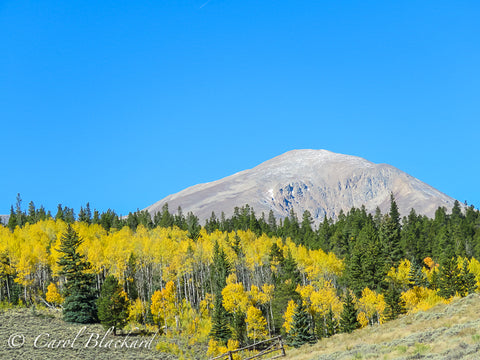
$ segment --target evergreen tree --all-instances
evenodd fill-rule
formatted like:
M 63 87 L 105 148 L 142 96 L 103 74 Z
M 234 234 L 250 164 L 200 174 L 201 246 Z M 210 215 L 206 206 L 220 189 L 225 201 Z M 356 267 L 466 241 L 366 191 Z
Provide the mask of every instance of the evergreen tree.
M 95 290 L 94 291 L 95 275 L 87 272 L 90 268 L 90 263 L 86 261 L 84 256 L 79 253 L 78 249 L 83 240 L 79 238 L 72 226 L 68 225 L 66 232 L 61 239 L 60 248 L 56 250 L 63 254 L 57 262 L 61 268 L 60 275 L 64 276 L 66 281 L 65 286 L 65 300 L 63 306 L 63 310 L 64 320 L 68 322 L 87 323 L 94 323 L 97 319 L 97 314 Z
M 128 306 L 129 304 L 125 293 L 115 277 L 113 275 L 109 275 L 105 280 L 102 286 L 100 296 L 97 300 L 98 314 L 98 318 L 101 324 L 107 329 L 113 327 L 113 334 L 116 335 L 117 329 L 123 329 L 127 322 L 128 312 Z
M 30 222 L 28 223 L 33 224 L 37 222 L 37 215 L 34 203 L 32 200 L 29 204 L 28 211 L 27 222 Z
M 357 310 L 355 304 L 354 299 L 351 293 L 347 289 L 344 301 L 343 310 L 341 314 L 340 321 L 340 331 L 343 332 L 350 333 L 356 329 L 360 328 L 360 323 L 358 322 L 357 315 Z
M 422 271 L 422 267 L 417 261 L 414 257 L 411 262 L 411 266 L 409 274 L 409 278 L 410 286 L 413 287 L 415 286 L 420 287 L 426 287 L 428 282 L 426 277 L 424 273 Z
M 293 321 L 292 328 L 289 333 L 289 344 L 297 348 L 307 343 L 311 344 L 315 342 L 315 338 L 311 331 L 311 323 L 308 314 L 304 305 L 301 300 L 297 302 L 297 309 L 293 317 Z
M 125 271 L 125 290 L 129 299 L 137 299 L 139 295 L 138 292 L 135 276 L 137 270 L 136 267 L 137 261 L 136 257 L 132 251 L 129 257 L 126 270 Z
M 86 208 L 81 207 L 78 217 L 78 221 L 87 223 L 88 224 L 92 223 L 91 222 L 91 209 L 90 211 L 89 203 L 87 203 L 86 206 Z
M 301 275 L 298 270 L 297 265 L 290 252 L 287 253 L 287 257 L 284 257 L 280 248 L 279 248 L 275 242 L 272 246 L 269 257 L 271 265 L 276 266 L 277 270 L 272 275 L 274 286 L 274 295 L 272 300 L 273 322 L 275 332 L 279 333 L 283 322 L 282 316 L 285 312 L 289 301 L 292 300 L 296 301 L 300 299 L 300 295 L 296 291 L 297 286 L 301 280 Z
M 406 314 L 405 303 L 401 298 L 401 292 L 400 290 L 393 281 L 390 281 L 387 289 L 384 295 L 386 305 L 385 310 L 385 318 L 388 320 L 393 320 L 397 318 L 402 314 Z
M 10 210 L 10 214 L 7 226 L 8 226 L 11 231 L 14 231 L 17 225 L 17 219 L 16 214 L 14 210 L 13 205 L 12 205 Z
M 229 315 L 223 305 L 223 300 L 222 291 L 226 285 L 226 280 L 231 271 L 231 267 L 227 259 L 225 252 L 220 247 L 217 240 L 214 245 L 213 262 L 211 266 L 212 284 L 214 299 L 214 308 L 212 318 L 212 327 L 210 333 L 210 337 L 225 344 L 232 335 L 229 325 Z
M 368 287 L 373 290 L 378 290 L 386 274 L 384 262 L 385 258 L 374 224 L 373 219 L 369 218 L 360 231 L 353 247 L 350 257 L 345 259 L 346 267 L 344 276 L 348 282 L 348 286 L 353 290 L 356 296 L 360 296 L 364 288 Z
M 477 288 L 475 276 L 474 274 L 470 272 L 469 267 L 468 269 L 469 264 L 467 259 L 464 259 L 462 268 L 459 277 L 459 293 L 461 297 L 464 297 L 474 292 Z
M 212 327 L 209 336 L 213 339 L 222 343 L 222 344 L 226 344 L 231 337 L 232 333 L 229 326 L 229 314 L 225 309 L 222 303 L 222 296 L 215 296 L 214 303 L 214 308 L 212 316 Z
M 301 225 L 300 234 L 301 240 L 297 241 L 302 244 L 303 244 L 309 248 L 313 248 L 312 247 L 315 242 L 315 234 L 312 229 L 313 219 L 310 212 L 307 210 L 305 210 L 302 217 L 302 221 Z
M 197 240 L 200 235 L 201 226 L 197 217 L 191 212 L 188 212 L 186 220 L 188 233 L 187 236 L 191 239 L 195 241 Z
M 57 212 L 55 216 L 55 220 L 65 220 L 64 216 L 64 212 L 61 204 L 58 204 L 57 208 Z
M 21 227 L 26 223 L 27 219 L 27 217 L 24 211 L 23 212 L 21 207 L 22 199 L 19 192 L 16 198 L 16 199 L 16 206 L 15 211 L 16 221 L 16 225 L 20 226 Z
M 385 218 L 380 228 L 381 239 L 386 257 L 386 263 L 387 269 L 398 264 L 403 255 L 401 247 L 401 232 L 400 217 L 397 204 L 392 193 L 390 199 L 391 205 L 389 214 Z
M 326 315 L 326 337 L 329 337 L 334 335 L 335 334 L 336 334 L 338 326 L 338 321 L 335 319 L 334 314 L 332 309 L 331 307 Z
M 440 266 L 438 286 L 439 290 L 439 295 L 447 299 L 448 299 L 455 295 L 456 293 L 461 291 L 460 281 L 459 283 L 461 271 L 458 266 L 456 259 L 453 257 L 448 259 Z
M 331 233 L 331 225 L 329 219 L 328 220 L 325 214 L 324 218 L 317 231 L 317 236 L 315 237 L 315 241 L 311 246 L 311 248 L 317 250 L 317 249 L 321 249 L 326 252 L 330 251 L 330 238 L 332 234 Z
M 154 222 L 155 226 L 158 226 L 166 228 L 170 227 L 174 225 L 174 216 L 169 212 L 168 203 L 166 203 L 162 206 L 162 210 L 161 212 L 157 212 L 154 217 Z
M 270 233 L 267 235 L 272 236 L 273 234 L 273 236 L 277 234 L 277 224 L 276 219 L 272 210 L 269 211 L 268 220 L 268 224 Z

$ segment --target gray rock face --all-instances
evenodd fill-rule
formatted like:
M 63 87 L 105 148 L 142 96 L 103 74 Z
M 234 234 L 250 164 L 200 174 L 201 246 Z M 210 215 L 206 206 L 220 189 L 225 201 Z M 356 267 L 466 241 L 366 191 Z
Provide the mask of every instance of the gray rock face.
M 373 213 L 378 206 L 384 214 L 390 207 L 390 193 L 394 193 L 401 215 L 407 215 L 413 207 L 417 212 L 432 217 L 439 206 L 451 209 L 455 200 L 419 180 L 392 166 L 385 164 L 375 164 L 359 157 L 334 153 L 326 150 L 293 150 L 265 162 L 252 169 L 243 171 L 213 182 L 196 185 L 169 196 L 146 208 L 152 215 L 161 210 L 163 205 L 167 202 L 171 212 L 181 206 L 185 214 L 190 211 L 197 215 L 202 223 L 214 212 L 218 218 L 223 210 L 227 218 L 233 214 L 234 207 L 249 204 L 259 217 L 263 211 L 266 217 L 271 209 L 277 218 L 285 218 L 292 208 L 300 218 L 305 210 L 309 210 L 316 223 L 323 220 L 324 215 L 335 219 L 341 210 L 347 212 L 353 207 L 365 206 L 366 210 Z

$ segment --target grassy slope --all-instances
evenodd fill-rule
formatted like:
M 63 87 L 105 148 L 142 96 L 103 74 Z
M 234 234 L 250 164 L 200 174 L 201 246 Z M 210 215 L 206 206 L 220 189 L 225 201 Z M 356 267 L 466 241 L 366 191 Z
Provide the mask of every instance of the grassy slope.
M 100 334 L 99 341 L 107 331 L 99 324 L 87 325 L 87 330 L 75 341 L 73 349 L 69 346 L 65 348 L 34 348 L 34 341 L 37 336 L 42 335 L 38 343 L 41 347 L 51 340 L 73 340 L 78 333 L 85 325 L 65 323 L 61 318 L 61 313 L 44 310 L 31 311 L 33 309 L 14 308 L 16 309 L 0 310 L 0 359 L 15 359 L 30 360 L 59 359 L 63 360 L 72 359 L 110 359 L 174 359 L 174 356 L 160 353 L 154 349 L 159 337 L 155 338 L 150 348 L 126 349 L 128 348 L 106 349 L 91 346 L 85 347 L 91 334 Z M 8 344 L 10 337 L 18 333 L 25 335 L 25 343 L 22 347 L 11 349 Z M 152 337 L 129 336 L 127 340 L 128 345 L 137 339 L 148 340 Z M 105 340 L 122 340 L 121 336 L 108 335 Z M 16 338 L 17 344 L 21 338 Z M 93 340 L 90 344 L 96 344 Z
M 311 346 L 307 345 L 300 348 L 288 351 L 288 359 L 302 360 L 365 359 L 480 359 L 480 294 L 472 294 L 465 298 L 453 301 L 450 305 L 439 305 L 425 312 L 408 315 L 382 325 L 364 328 L 351 334 L 341 334 L 325 339 Z

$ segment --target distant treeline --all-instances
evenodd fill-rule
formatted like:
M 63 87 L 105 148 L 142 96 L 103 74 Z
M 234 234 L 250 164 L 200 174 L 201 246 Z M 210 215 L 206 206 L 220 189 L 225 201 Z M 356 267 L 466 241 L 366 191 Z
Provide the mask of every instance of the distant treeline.
M 243 230 L 250 230 L 258 236 L 264 234 L 284 239 L 289 238 L 296 244 L 305 246 L 310 249 L 321 249 L 326 252 L 332 251 L 341 258 L 349 258 L 355 254 L 355 249 L 370 245 L 365 243 L 358 244 L 357 239 L 378 239 L 382 244 L 391 243 L 385 255 L 392 264 L 403 258 L 421 263 L 427 255 L 440 261 L 445 258 L 455 256 L 480 258 L 480 212 L 472 206 L 462 206 L 457 200 L 449 214 L 443 206 L 437 209 L 433 218 L 417 214 L 413 208 L 407 216 L 401 218 L 392 194 L 390 212 L 384 216 L 378 207 L 375 214 L 369 214 L 364 207 L 351 209 L 348 213 L 340 212 L 336 221 L 325 217 L 316 229 L 311 213 L 307 210 L 302 214 L 301 221 L 295 212 L 291 209 L 289 216 L 283 219 L 277 219 L 271 210 L 267 216 L 263 212 L 259 217 L 248 204 L 241 207 L 235 207 L 231 218 L 227 218 L 223 212 L 218 216 L 213 212 L 203 226 L 208 234 L 217 230 L 228 232 Z M 77 221 L 89 224 L 99 224 L 108 232 L 111 228 L 120 229 L 127 226 L 134 231 L 140 224 L 149 230 L 158 227 L 166 228 L 175 226 L 182 230 L 188 231 L 192 238 L 196 237 L 202 227 L 197 216 L 190 212 L 186 216 L 180 206 L 173 214 L 166 203 L 153 217 L 147 210 L 130 213 L 125 217 L 119 216 L 115 211 L 110 209 L 105 212 L 90 209 L 89 202 L 78 211 L 78 217 L 73 209 L 59 204 L 55 216 L 41 206 L 37 209 L 32 201 L 26 211 L 22 210 L 20 196 L 18 194 L 16 208 L 12 206 L 7 226 L 13 231 L 17 225 L 21 227 L 27 223 L 33 224 L 39 221 L 51 218 L 71 224 Z M 363 235 L 368 231 L 368 236 Z

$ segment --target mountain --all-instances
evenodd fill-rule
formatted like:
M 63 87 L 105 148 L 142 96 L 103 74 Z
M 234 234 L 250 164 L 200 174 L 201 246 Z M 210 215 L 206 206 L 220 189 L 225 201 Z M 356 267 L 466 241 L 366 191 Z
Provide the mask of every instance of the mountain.
M 9 220 L 10 216 L 11 215 L 0 215 L 0 223 L 3 224 L 7 224 Z
M 234 208 L 249 204 L 259 217 L 263 211 L 267 217 L 271 209 L 277 218 L 286 218 L 292 208 L 300 218 L 305 210 L 309 210 L 316 223 L 323 220 L 324 215 L 336 219 L 342 209 L 345 213 L 352 208 L 364 205 L 367 211 L 373 213 L 378 206 L 384 213 L 389 210 L 391 192 L 394 195 L 401 214 L 406 216 L 413 207 L 417 213 L 432 217 L 439 206 L 451 209 L 455 200 L 423 182 L 392 166 L 385 164 L 376 164 L 359 157 L 335 153 L 325 150 L 293 150 L 265 162 L 251 169 L 242 171 L 219 180 L 190 187 L 177 193 L 168 196 L 145 209 L 152 214 L 161 211 L 163 204 L 168 203 L 170 211 L 175 211 L 180 206 L 185 214 L 190 211 L 197 215 L 202 223 L 211 216 L 213 210 L 218 218 L 223 210 L 227 217 L 232 216 Z

